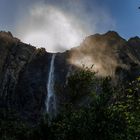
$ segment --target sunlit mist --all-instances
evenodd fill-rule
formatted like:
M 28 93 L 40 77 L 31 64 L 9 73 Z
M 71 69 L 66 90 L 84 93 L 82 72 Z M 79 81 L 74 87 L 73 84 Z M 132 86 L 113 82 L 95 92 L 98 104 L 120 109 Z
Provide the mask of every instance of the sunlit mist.
M 73 19 L 70 15 L 63 13 L 58 9 L 51 6 L 34 5 L 29 14 L 27 17 L 25 17 L 24 21 L 21 21 L 18 28 L 18 32 L 22 32 L 21 38 L 23 42 L 29 43 L 37 47 L 42 47 L 46 48 L 47 51 L 53 52 L 62 51 L 78 45 L 85 36 L 86 35 L 86 31 L 83 30 L 80 24 L 76 23 L 74 17 Z
M 26 14 L 21 16 L 21 17 L 17 23 L 17 29 L 16 36 L 22 40 L 24 42 L 40 48 L 40 47 L 44 47 L 49 52 L 61 52 L 76 46 L 79 46 L 83 39 L 88 35 L 93 34 L 101 29 L 100 24 L 102 24 L 107 28 L 111 28 L 115 25 L 112 19 L 108 13 L 103 9 L 98 8 L 96 5 L 93 5 L 92 9 L 89 13 L 89 11 L 82 1 L 72 1 L 68 3 L 64 2 L 68 7 L 68 9 L 63 6 L 61 6 L 61 4 L 54 5 L 56 4 L 43 3 L 45 2 L 36 3 L 32 4 L 26 12 Z

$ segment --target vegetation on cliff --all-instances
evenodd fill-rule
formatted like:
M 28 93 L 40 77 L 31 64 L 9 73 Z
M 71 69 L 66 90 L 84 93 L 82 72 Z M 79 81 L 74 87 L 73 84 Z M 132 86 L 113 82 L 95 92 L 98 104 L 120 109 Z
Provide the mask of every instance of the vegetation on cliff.
M 139 92 L 140 88 L 140 77 L 125 86 L 121 86 L 113 87 L 111 83 L 111 79 L 108 77 L 98 80 L 95 77 L 95 73 L 91 72 L 87 69 L 75 73 L 68 78 L 68 83 L 67 88 L 69 88 L 69 92 L 71 99 L 69 103 L 65 105 L 64 111 L 59 114 L 56 118 L 49 123 L 48 122 L 47 116 L 41 120 L 39 124 L 35 126 L 30 126 L 24 123 L 18 118 L 16 114 L 12 112 L 8 112 L 1 110 L 0 121 L 0 139 L 3 140 L 47 140 L 45 139 L 52 140 L 98 140 L 136 140 L 140 139 L 140 96 Z M 84 96 L 85 94 L 89 96 L 91 100 L 89 105 L 83 107 L 83 106 L 75 108 L 74 105 L 74 99 L 76 100 Z

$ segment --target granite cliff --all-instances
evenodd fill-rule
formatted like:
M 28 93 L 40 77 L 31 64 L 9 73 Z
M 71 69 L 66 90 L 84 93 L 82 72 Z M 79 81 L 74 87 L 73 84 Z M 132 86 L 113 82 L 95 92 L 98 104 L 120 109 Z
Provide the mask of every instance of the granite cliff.
M 49 74 L 51 59 L 53 54 L 45 51 L 46 50 L 42 48 L 38 49 L 30 45 L 23 43 L 18 39 L 12 36 L 11 32 L 0 32 L 0 108 L 3 108 L 7 110 L 16 110 L 22 118 L 27 121 L 31 121 L 36 122 L 46 111 L 45 101 L 47 96 L 47 90 L 46 86 L 48 82 L 48 78 Z M 123 83 L 126 81 L 132 80 L 136 77 L 140 75 L 140 38 L 136 37 L 132 38 L 127 41 L 118 35 L 120 34 L 113 31 L 110 31 L 104 34 L 97 34 L 89 36 L 77 47 L 73 48 L 62 53 L 56 53 L 54 64 L 54 88 L 57 98 L 58 110 L 61 110 L 61 106 L 69 99 L 65 95 L 65 87 L 67 83 L 67 78 L 75 69 L 79 69 L 83 68 L 83 65 L 90 67 L 94 65 L 92 70 L 97 71 L 97 77 L 107 76 L 111 76 L 114 83 L 116 85 L 119 83 Z

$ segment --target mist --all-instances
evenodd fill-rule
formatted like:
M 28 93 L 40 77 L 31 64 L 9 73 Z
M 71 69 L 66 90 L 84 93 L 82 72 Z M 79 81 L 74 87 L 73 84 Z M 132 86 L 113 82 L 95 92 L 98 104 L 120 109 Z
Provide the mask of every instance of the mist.
M 79 46 L 83 39 L 87 36 L 93 34 L 97 32 L 104 32 L 115 27 L 115 23 L 113 19 L 107 11 L 103 7 L 99 7 L 96 3 L 91 6 L 90 4 L 86 4 L 84 0 L 82 1 L 79 0 L 75 1 L 71 1 L 67 2 L 63 0 L 60 0 L 58 4 L 58 2 L 49 1 L 36 2 L 30 5 L 25 15 L 22 16 L 17 23 L 17 27 L 16 32 L 17 36 L 24 42 L 32 45 L 38 47 L 38 48 L 43 47 L 49 52 L 62 52 L 76 46 Z

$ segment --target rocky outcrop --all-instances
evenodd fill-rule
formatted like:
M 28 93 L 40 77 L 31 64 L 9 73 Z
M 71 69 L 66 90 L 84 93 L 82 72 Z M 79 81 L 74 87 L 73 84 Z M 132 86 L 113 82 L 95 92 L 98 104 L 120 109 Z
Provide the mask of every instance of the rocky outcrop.
M 94 70 L 98 72 L 98 75 L 103 76 L 108 76 L 106 75 L 114 76 L 116 67 L 128 68 L 126 64 L 122 62 L 122 59 L 120 59 L 120 52 L 121 54 L 126 50 L 122 51 L 121 50 L 122 48 L 125 49 L 125 45 L 126 41 L 120 37 L 119 36 L 117 33 L 113 32 L 108 32 L 107 34 L 101 35 L 98 34 L 87 37 L 83 42 L 80 47 L 76 48 L 76 51 L 74 48 L 72 55 L 72 59 L 81 60 L 81 63 L 75 64 L 76 65 L 80 66 L 82 63 L 90 67 L 90 66 L 94 65 Z M 76 62 L 71 62 L 74 63 Z
M 13 37 L 10 32 L 0 32 L 0 108 L 3 108 L 7 110 L 14 110 L 19 113 L 23 120 L 32 122 L 37 121 L 40 117 L 42 115 L 47 112 L 46 111 L 45 102 L 47 95 L 47 84 L 51 58 L 53 54 L 46 52 L 44 48 L 37 49 L 34 47 L 30 45 L 22 43 L 19 39 Z M 66 76 L 69 68 L 67 61 L 65 58 L 67 58 L 67 53 L 59 53 L 56 55 L 55 68 L 55 82 L 55 86 L 56 88 L 61 87 L 61 90 L 66 80 Z
M 46 109 L 45 102 L 47 94 L 47 90 L 46 86 L 47 84 L 50 67 L 50 62 L 53 54 L 46 52 L 44 48 L 39 49 L 27 44 L 22 43 L 19 39 L 13 37 L 10 32 L 0 32 L 0 108 L 16 110 L 19 114 L 24 120 L 36 122 L 40 117 L 40 116 L 44 114 Z M 54 72 L 55 76 L 55 82 L 54 87 L 56 91 L 57 101 L 59 110 L 63 104 L 63 102 L 67 102 L 67 98 L 65 96 L 65 87 L 67 83 L 67 78 L 71 72 L 75 69 L 83 68 L 83 65 L 90 67 L 94 65 L 92 70 L 97 71 L 97 76 L 111 76 L 115 84 L 128 80 L 131 80 L 140 75 L 140 38 L 137 37 L 129 39 L 128 41 L 120 37 L 118 33 L 111 31 L 101 35 L 97 34 L 89 36 L 81 43 L 79 47 L 72 48 L 72 49 L 62 53 L 57 53 L 55 59 L 54 64 L 55 68 Z
M 8 102 L 9 105 L 11 100 L 8 100 L 9 96 L 15 93 L 15 87 L 18 83 L 19 74 L 21 71 L 30 60 L 34 54 L 35 48 L 33 47 L 28 48 L 26 44 L 21 43 L 18 39 L 11 37 L 13 36 L 9 33 L 1 32 L 0 37 L 0 88 L 0 94 L 3 100 Z
M 71 49 L 71 53 L 70 62 L 75 65 L 81 68 L 82 64 L 82 63 L 90 68 L 93 64 L 93 70 L 96 71 L 98 76 L 111 76 L 116 82 L 119 80 L 123 81 L 131 79 L 139 75 L 138 71 L 139 67 L 139 60 L 140 54 L 139 56 L 140 48 L 140 38 L 136 37 L 131 39 L 127 41 L 119 36 L 119 34 L 113 31 L 110 31 L 106 33 L 101 35 L 99 34 L 92 35 L 86 38 L 79 47 Z

